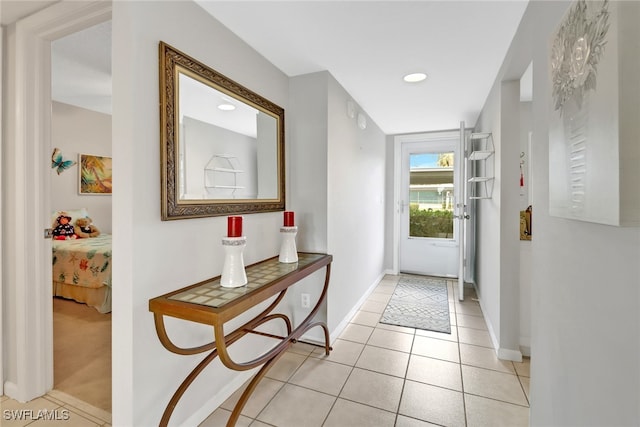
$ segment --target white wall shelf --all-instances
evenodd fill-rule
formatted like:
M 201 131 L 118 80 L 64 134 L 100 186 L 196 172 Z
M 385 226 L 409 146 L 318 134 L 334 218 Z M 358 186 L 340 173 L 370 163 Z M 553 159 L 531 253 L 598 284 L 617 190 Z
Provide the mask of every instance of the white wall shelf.
M 469 160 L 471 161 L 470 168 L 470 178 L 468 179 L 470 194 L 469 198 L 473 200 L 484 199 L 492 199 L 494 178 L 493 174 L 493 170 L 488 167 L 487 161 L 495 152 L 493 140 L 491 133 L 472 133 L 469 138 L 470 146 Z
M 219 189 L 228 190 L 234 190 L 243 189 L 246 187 L 237 185 L 237 175 L 244 172 L 243 170 L 239 168 L 239 162 L 236 156 L 223 154 L 214 154 L 205 167 L 204 173 L 205 187 L 206 191 Z

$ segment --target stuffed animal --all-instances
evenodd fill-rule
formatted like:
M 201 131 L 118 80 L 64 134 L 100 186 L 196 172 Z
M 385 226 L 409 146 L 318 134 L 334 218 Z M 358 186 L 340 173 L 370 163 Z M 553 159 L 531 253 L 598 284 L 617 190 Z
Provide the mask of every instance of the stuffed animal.
M 100 235 L 100 230 L 96 226 L 92 224 L 92 219 L 88 217 L 79 218 L 75 221 L 75 225 L 74 230 L 76 235 L 80 238 L 85 238 L 96 237 Z
M 77 238 L 74 226 L 70 223 L 71 217 L 64 213 L 61 213 L 56 219 L 56 225 L 53 230 L 53 238 L 56 240 L 68 240 Z

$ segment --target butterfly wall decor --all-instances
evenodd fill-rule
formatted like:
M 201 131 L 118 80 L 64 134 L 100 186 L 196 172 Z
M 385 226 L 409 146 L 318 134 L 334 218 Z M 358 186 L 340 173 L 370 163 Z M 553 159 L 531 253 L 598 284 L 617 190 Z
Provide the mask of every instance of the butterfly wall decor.
M 65 170 L 71 167 L 76 164 L 76 161 L 70 160 L 64 160 L 61 152 L 59 148 L 54 148 L 52 156 L 52 168 L 55 169 L 57 168 L 57 174 L 59 175 Z

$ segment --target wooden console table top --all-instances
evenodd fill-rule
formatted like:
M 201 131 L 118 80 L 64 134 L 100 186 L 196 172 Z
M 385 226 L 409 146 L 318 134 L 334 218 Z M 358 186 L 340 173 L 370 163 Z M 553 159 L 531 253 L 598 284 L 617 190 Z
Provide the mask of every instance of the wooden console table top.
M 280 263 L 277 256 L 251 265 L 245 268 L 248 281 L 247 285 L 235 288 L 221 287 L 220 282 L 220 277 L 215 277 L 152 299 L 149 303 L 149 310 L 155 313 L 211 325 L 225 322 L 239 315 L 259 303 L 287 288 L 301 279 L 324 266 L 331 263 L 332 259 L 331 255 L 299 252 L 297 263 Z

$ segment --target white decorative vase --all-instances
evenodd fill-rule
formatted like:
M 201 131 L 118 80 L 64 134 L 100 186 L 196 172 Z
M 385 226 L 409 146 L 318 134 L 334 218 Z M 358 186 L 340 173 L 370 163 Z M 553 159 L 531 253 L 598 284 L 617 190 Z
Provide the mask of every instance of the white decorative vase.
M 294 263 L 298 262 L 298 257 L 295 240 L 297 232 L 297 226 L 284 226 L 280 228 L 281 238 L 281 247 L 279 257 L 279 262 L 284 263 Z
M 243 237 L 225 237 L 221 240 L 225 251 L 225 258 L 220 283 L 221 287 L 227 287 L 232 288 L 244 286 L 248 282 L 245 270 L 243 258 L 243 251 L 246 245 L 246 237 L 242 236 Z

